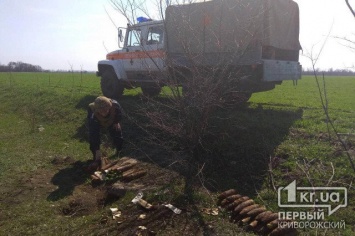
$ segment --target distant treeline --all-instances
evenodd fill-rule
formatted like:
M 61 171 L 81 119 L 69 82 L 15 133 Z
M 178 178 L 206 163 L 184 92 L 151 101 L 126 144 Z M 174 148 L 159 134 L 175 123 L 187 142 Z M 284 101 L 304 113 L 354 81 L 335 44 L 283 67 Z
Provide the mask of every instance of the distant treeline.
M 0 72 L 47 72 L 70 73 L 94 73 L 95 71 L 89 72 L 91 71 L 87 71 L 67 70 L 45 70 L 41 68 L 41 66 L 29 64 L 30 63 L 25 63 L 20 61 L 18 62 L 9 62 L 8 65 L 4 65 L 0 64 Z
M 335 69 L 335 70 L 331 68 L 332 69 L 324 70 L 316 70 L 316 72 L 318 75 L 322 75 L 322 74 L 330 76 L 350 76 L 355 75 L 355 71 L 343 69 Z M 303 70 L 302 74 L 305 75 L 314 75 L 314 71 L 312 70 Z
M 27 63 L 21 62 L 9 62 L 8 65 L 1 65 L 0 63 L 0 72 L 42 72 L 43 70 L 40 66 L 36 65 L 32 65 Z
M 40 66 L 36 65 L 32 65 L 28 63 L 20 62 L 9 62 L 8 65 L 4 65 L 0 64 L 0 72 L 71 72 L 88 73 L 92 73 L 89 71 L 81 71 L 61 70 L 52 71 L 48 70 L 43 70 Z M 355 75 L 355 71 L 353 70 L 341 69 L 331 69 L 333 68 L 326 70 L 318 70 L 315 72 L 319 75 L 324 73 L 324 75 L 333 76 L 351 76 Z M 303 70 L 302 74 L 305 75 L 314 75 L 314 71 L 312 70 L 306 69 L 308 70 Z

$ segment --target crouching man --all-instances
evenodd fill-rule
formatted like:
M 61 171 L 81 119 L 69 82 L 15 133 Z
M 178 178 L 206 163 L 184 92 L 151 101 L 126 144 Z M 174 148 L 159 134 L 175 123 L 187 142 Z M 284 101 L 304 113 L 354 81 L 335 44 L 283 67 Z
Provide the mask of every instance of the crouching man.
M 101 160 L 100 143 L 101 145 L 100 131 L 102 127 L 108 130 L 111 137 L 116 150 L 115 156 L 117 157 L 122 148 L 123 139 L 121 127 L 120 123 L 122 118 L 122 109 L 119 103 L 116 101 L 103 96 L 98 96 L 94 102 L 89 104 L 87 118 L 88 118 L 89 132 L 89 137 L 90 149 L 93 155 L 94 161 L 98 162 Z

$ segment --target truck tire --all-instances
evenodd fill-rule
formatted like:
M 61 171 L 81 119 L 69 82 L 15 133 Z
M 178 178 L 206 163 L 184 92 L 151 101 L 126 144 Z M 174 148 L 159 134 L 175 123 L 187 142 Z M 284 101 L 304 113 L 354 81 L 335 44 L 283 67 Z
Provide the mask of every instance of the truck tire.
M 161 91 L 161 86 L 154 84 L 153 85 L 149 84 L 147 85 L 142 85 L 141 87 L 142 91 L 145 96 L 153 97 L 159 95 Z
M 189 93 L 189 89 L 187 85 L 186 84 L 182 84 L 182 88 L 181 92 L 182 90 L 182 95 L 185 96 L 187 96 Z
M 248 92 L 241 92 L 239 96 L 239 99 L 240 103 L 244 103 L 248 102 L 249 98 L 250 99 L 252 95 L 252 93 Z
M 111 98 L 118 98 L 122 96 L 123 95 L 124 87 L 118 80 L 115 74 L 112 70 L 107 70 L 105 71 L 104 71 L 101 77 L 101 89 L 104 96 Z
M 234 107 L 235 106 L 244 106 L 248 101 L 252 95 L 252 93 L 251 92 L 237 91 L 239 92 L 234 92 L 230 94 L 229 94 L 223 98 L 225 102 L 225 105 L 228 106 Z

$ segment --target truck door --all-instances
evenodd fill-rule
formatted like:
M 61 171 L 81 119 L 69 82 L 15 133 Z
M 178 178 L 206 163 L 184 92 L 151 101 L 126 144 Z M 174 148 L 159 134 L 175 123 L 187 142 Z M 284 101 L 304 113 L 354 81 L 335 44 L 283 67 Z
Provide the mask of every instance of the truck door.
M 133 78 L 137 76 L 137 72 L 141 70 L 142 68 L 142 64 L 140 58 L 140 54 L 142 51 L 142 33 L 140 28 L 133 28 L 129 30 L 128 29 L 126 40 L 127 38 L 126 47 L 122 49 L 126 52 L 125 53 L 123 60 L 124 67 L 127 74 L 128 78 Z
M 152 74 L 152 73 L 157 72 L 162 70 L 164 65 L 164 53 L 163 49 L 164 45 L 164 29 L 163 25 L 152 25 L 148 27 L 148 31 L 146 35 L 146 37 L 144 41 L 145 55 L 142 64 L 143 70 L 148 71 Z

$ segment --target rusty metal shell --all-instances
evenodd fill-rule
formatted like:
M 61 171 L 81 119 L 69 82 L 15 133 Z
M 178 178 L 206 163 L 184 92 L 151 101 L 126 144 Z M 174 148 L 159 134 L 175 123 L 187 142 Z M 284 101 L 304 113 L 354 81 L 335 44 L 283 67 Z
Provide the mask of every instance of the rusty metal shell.
M 258 208 L 261 206 L 258 204 L 253 204 L 251 205 L 246 207 L 241 210 L 239 214 L 244 215 L 245 215 L 250 211 L 254 209 Z
M 244 196 L 240 198 L 239 198 L 233 202 L 231 204 L 227 205 L 226 209 L 228 210 L 232 210 L 240 204 L 244 202 L 245 201 L 249 200 L 251 198 Z
M 248 200 L 247 200 L 241 203 L 236 207 L 235 206 L 234 213 L 238 213 L 246 207 L 254 204 L 254 200 L 250 199 Z
M 255 217 L 263 212 L 267 211 L 266 207 L 262 206 L 261 207 L 254 209 L 248 212 L 247 213 L 248 216 Z
M 279 222 L 278 218 L 278 214 L 271 211 L 267 210 L 265 206 L 261 206 L 248 197 L 237 194 L 235 189 L 230 189 L 220 194 L 218 202 L 222 207 L 231 212 L 230 221 L 234 223 L 237 223 L 241 226 L 245 227 L 245 230 L 250 230 L 256 233 L 263 235 L 277 236 L 278 235 L 288 236 L 297 234 L 297 230 L 288 228 L 277 228 Z
M 273 213 L 274 212 L 269 211 L 265 211 L 261 213 L 256 216 L 255 219 L 261 221 L 261 220 L 263 217 Z
M 230 196 L 229 196 L 225 198 L 227 200 L 231 202 L 232 202 L 237 199 L 244 196 L 240 195 L 241 194 L 235 194 Z
M 258 225 L 259 221 L 255 220 L 254 220 L 248 225 L 252 228 L 254 228 Z
M 234 195 L 232 195 L 225 198 L 221 201 L 219 205 L 222 207 L 224 207 L 238 199 L 242 197 L 242 195 L 238 194 Z
M 220 200 L 224 199 L 229 196 L 236 194 L 237 194 L 237 191 L 234 189 L 230 189 L 226 191 L 225 191 L 218 196 L 218 200 L 219 198 Z
M 279 222 L 280 222 L 279 219 L 276 219 L 272 221 L 268 223 L 267 222 L 267 227 L 272 230 L 277 227 Z
M 278 219 L 278 213 L 271 213 L 273 214 L 269 214 L 260 219 L 262 222 L 266 224 L 276 219 Z
M 251 219 L 251 217 L 246 217 L 242 219 L 242 223 L 248 223 Z

